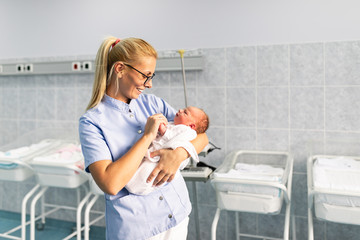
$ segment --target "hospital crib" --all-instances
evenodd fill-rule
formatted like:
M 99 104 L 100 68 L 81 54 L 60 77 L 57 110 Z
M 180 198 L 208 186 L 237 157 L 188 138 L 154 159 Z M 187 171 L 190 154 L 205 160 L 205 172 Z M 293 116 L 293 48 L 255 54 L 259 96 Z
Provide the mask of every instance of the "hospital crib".
M 5 144 L 0 147 L 0 180 L 5 181 L 21 182 L 30 181 L 34 175 L 34 172 L 29 163 L 31 159 L 52 149 L 59 145 L 59 141 L 42 138 L 38 138 L 39 134 L 35 134 L 32 132 L 23 135 L 15 140 Z M 26 225 L 30 225 L 30 221 L 26 221 L 26 210 L 28 201 L 34 193 L 41 187 L 37 184 L 23 197 L 21 204 L 21 224 L 3 233 L 0 233 L 0 237 L 12 239 L 26 239 Z M 14 236 L 14 233 L 21 229 L 21 236 L 19 237 Z
M 14 143 L 8 144 L 0 148 L 0 179 L 7 181 L 24 181 L 35 175 L 37 184 L 25 195 L 22 201 L 21 220 L 21 225 L 2 234 L 0 236 L 12 239 L 26 239 L 26 226 L 30 224 L 30 240 L 35 239 L 35 226 L 39 231 L 44 227 L 45 221 L 45 217 L 52 213 L 61 209 L 76 210 L 76 230 L 64 239 L 70 239 L 77 234 L 77 239 L 81 239 L 81 231 L 103 217 L 103 212 L 90 211 L 92 206 L 100 195 L 92 186 L 90 192 L 88 183 L 91 176 L 83 171 L 83 158 L 82 154 L 77 154 L 75 159 L 72 155 L 64 162 L 56 158 L 60 150 L 77 144 L 77 131 L 73 129 L 40 129 L 35 132 L 31 132 L 20 137 Z M 77 206 L 67 206 L 50 203 L 45 202 L 45 193 L 50 188 L 64 188 L 76 190 L 77 202 Z M 26 211 L 27 203 L 31 198 L 30 221 L 26 222 Z M 87 204 L 84 218 L 86 226 L 82 227 L 82 209 Z M 90 212 L 101 216 L 89 223 Z M 36 203 L 41 198 L 40 212 L 36 217 Z M 11 234 L 21 228 L 21 238 L 17 237 Z M 85 239 L 89 239 L 89 233 L 85 231 Z M 84 189 L 84 197 L 82 198 L 80 188 Z M 96 195 L 89 201 L 89 200 L 92 195 Z
M 314 216 L 321 220 L 347 224 L 360 225 L 360 156 L 332 155 L 312 155 L 308 158 L 307 165 L 308 189 L 308 240 L 314 240 L 314 231 L 313 218 Z
M 282 152 L 258 151 L 250 151 L 236 150 L 227 155 L 224 161 L 211 176 L 211 185 L 215 188 L 217 201 L 217 209 L 213 220 L 211 232 L 212 240 L 216 240 L 216 230 L 221 210 L 235 211 L 237 239 L 240 239 L 240 236 L 271 239 L 278 239 L 269 237 L 240 233 L 239 228 L 239 219 L 238 212 L 247 212 L 261 214 L 279 214 L 284 200 L 286 205 L 283 235 L 283 239 L 289 239 L 290 217 L 291 194 L 293 163 L 293 158 L 288 153 Z M 295 224 L 293 220 L 293 238 L 295 240 Z

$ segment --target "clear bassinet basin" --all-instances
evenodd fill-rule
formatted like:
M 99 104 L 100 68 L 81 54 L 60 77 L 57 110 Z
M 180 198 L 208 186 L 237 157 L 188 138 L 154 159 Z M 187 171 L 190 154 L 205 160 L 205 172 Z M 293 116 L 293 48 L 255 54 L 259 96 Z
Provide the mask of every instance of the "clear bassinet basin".
M 238 150 L 227 155 L 224 161 L 211 176 L 211 182 L 216 191 L 218 208 L 235 211 L 262 213 L 267 214 L 271 213 L 276 214 L 280 212 L 283 200 L 284 192 L 289 175 L 291 172 L 293 160 L 288 153 L 280 152 L 256 151 L 248 151 Z

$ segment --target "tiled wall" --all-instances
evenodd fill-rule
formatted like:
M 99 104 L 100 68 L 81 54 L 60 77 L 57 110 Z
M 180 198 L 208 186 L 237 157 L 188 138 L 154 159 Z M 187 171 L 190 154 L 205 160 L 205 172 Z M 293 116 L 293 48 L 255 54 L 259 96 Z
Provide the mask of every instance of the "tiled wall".
M 211 126 L 207 133 L 211 141 L 222 150 L 213 151 L 204 161 L 216 167 L 222 162 L 226 154 L 235 149 L 270 150 L 291 151 L 294 155 L 293 195 L 292 212 L 296 217 L 297 239 L 307 239 L 307 204 L 306 159 L 312 148 L 310 143 L 314 140 L 321 146 L 327 146 L 330 141 L 350 142 L 360 140 L 360 41 L 343 42 L 314 43 L 203 49 L 204 63 L 203 71 L 187 72 L 188 100 L 190 105 L 195 105 L 204 109 L 210 116 Z M 77 120 L 82 113 L 89 99 L 93 78 L 91 74 L 83 75 L 25 76 L 0 77 L 0 118 L 1 144 L 31 130 L 43 127 L 56 126 L 76 128 Z M 181 72 L 159 72 L 153 82 L 154 87 L 149 91 L 165 99 L 176 108 L 182 107 L 184 102 Z M 241 231 L 245 233 L 254 233 L 278 237 L 282 236 L 283 212 L 279 216 L 257 215 L 243 212 L 240 216 Z M 197 182 L 201 235 L 203 239 L 210 239 L 211 224 L 216 208 L 215 192 L 209 183 Z M 315 221 L 315 239 L 327 240 L 338 239 L 356 239 L 360 234 L 360 227 Z M 0 202 L 0 209 L 20 211 L 20 200 L 26 191 L 34 184 L 35 180 L 26 184 L 0 182 L 1 195 Z M 218 227 L 218 239 L 235 239 L 235 213 L 222 211 Z M 52 192 L 51 198 L 59 202 L 68 198 L 69 194 L 61 189 Z M 195 227 L 192 213 L 189 239 L 195 239 Z M 71 213 L 63 213 L 56 216 L 65 219 L 72 217 Z M 193 186 L 189 183 L 189 189 L 192 197 Z M 101 203 L 96 207 L 101 209 Z

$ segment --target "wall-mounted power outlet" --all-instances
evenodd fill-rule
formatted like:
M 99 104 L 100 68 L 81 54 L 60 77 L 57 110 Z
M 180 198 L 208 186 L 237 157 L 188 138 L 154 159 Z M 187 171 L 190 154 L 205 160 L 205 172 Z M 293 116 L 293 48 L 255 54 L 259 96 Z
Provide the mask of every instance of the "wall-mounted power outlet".
M 81 69 L 82 67 L 80 62 L 72 62 L 72 71 L 81 71 Z
M 16 67 L 16 71 L 17 73 L 21 73 L 24 72 L 25 68 L 24 64 L 17 64 Z
M 91 71 L 92 69 L 92 63 L 90 61 L 86 61 L 82 63 L 82 69 L 85 71 Z
M 25 64 L 24 71 L 27 72 L 33 72 L 33 64 Z
M 3 71 L 3 67 L 4 66 L 0 65 L 0 75 Z

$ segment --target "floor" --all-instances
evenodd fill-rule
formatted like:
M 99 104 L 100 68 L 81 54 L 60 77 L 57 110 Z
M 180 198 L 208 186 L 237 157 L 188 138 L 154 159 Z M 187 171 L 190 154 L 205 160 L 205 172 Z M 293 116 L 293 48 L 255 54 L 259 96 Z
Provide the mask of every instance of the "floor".
M 74 231 L 76 226 L 75 222 L 70 222 L 58 220 L 47 218 L 46 223 L 43 230 L 36 230 L 35 235 L 36 240 L 59 240 L 64 238 L 70 234 Z M 20 213 L 16 213 L 4 211 L 0 211 L 0 233 L 3 233 L 15 227 L 20 225 L 20 221 L 21 217 Z M 100 240 L 105 239 L 105 227 L 90 226 L 90 240 Z M 10 235 L 20 237 L 21 233 L 21 230 L 19 230 Z M 29 224 L 27 227 L 26 239 L 29 239 L 30 229 Z M 0 240 L 10 239 L 8 238 L 0 237 Z M 76 236 L 70 239 L 72 240 L 76 240 Z

